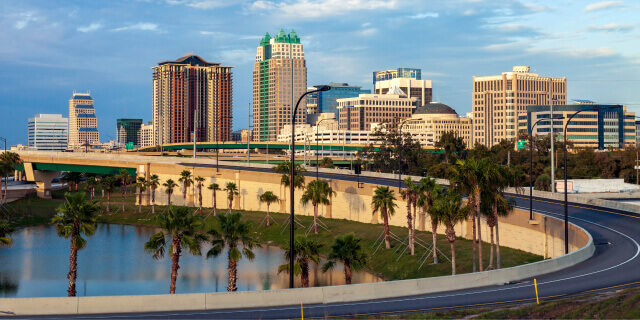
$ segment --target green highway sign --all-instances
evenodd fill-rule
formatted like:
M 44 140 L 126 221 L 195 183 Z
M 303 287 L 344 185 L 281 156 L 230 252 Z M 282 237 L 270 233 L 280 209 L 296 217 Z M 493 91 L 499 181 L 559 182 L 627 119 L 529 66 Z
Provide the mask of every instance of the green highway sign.
M 518 140 L 516 146 L 516 150 L 522 150 L 526 148 L 526 141 L 524 140 Z
M 134 148 L 134 146 L 133 142 L 127 142 L 126 145 L 126 150 L 133 150 Z

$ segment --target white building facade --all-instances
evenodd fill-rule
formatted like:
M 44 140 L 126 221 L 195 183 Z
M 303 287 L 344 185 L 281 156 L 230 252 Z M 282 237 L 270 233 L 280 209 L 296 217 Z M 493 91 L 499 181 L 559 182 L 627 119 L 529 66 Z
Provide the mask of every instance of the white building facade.
M 37 114 L 33 117 L 28 119 L 28 145 L 30 150 L 43 151 L 64 151 L 67 147 L 68 143 L 69 125 L 69 119 L 64 117 L 60 114 Z

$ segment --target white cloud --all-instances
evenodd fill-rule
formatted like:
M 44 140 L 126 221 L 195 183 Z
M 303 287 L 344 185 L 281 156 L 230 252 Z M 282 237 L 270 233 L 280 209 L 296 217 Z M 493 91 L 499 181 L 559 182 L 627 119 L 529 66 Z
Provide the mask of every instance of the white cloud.
M 87 26 L 77 28 L 77 31 L 85 33 L 92 32 L 97 30 L 103 27 L 102 23 L 93 23 Z
M 510 42 L 512 43 L 494 44 L 485 46 L 484 49 L 488 51 L 495 51 L 512 50 L 519 49 L 527 47 L 529 43 L 527 42 Z
M 414 15 L 408 17 L 411 19 L 416 19 L 433 18 L 438 18 L 439 16 L 439 14 L 434 12 L 423 12 L 425 13 L 421 13 Z
M 597 26 L 593 25 L 587 26 L 587 30 L 595 31 L 608 32 L 626 32 L 630 31 L 635 27 L 632 25 L 623 25 L 615 23 L 610 23 L 605 25 Z
M 227 50 L 220 53 L 219 55 L 221 59 L 220 63 L 224 65 L 230 65 L 228 64 L 237 65 L 246 64 L 255 61 L 256 53 L 255 49 L 230 49 L 232 50 Z
M 276 11 L 281 14 L 288 17 L 300 19 L 307 18 L 322 18 L 348 14 L 354 11 L 359 11 L 385 9 L 396 9 L 398 0 L 293 0 L 280 2 L 264 0 L 258 0 L 250 4 L 248 8 L 248 12 L 261 13 L 265 11 Z
M 583 59 L 603 58 L 617 56 L 620 54 L 611 48 L 607 47 L 600 47 L 598 48 L 533 48 L 527 49 L 527 52 L 532 53 L 542 53 L 548 55 L 559 55 L 567 57 Z
M 173 5 L 186 5 L 186 6 L 198 9 L 209 9 L 225 7 L 231 6 L 245 1 L 241 0 L 166 0 L 166 3 Z
M 463 12 L 464 17 L 465 16 L 469 16 L 477 14 L 476 13 L 476 11 L 472 9 L 468 9 Z
M 20 14 L 20 19 L 14 23 L 14 28 L 20 30 L 26 28 L 29 24 L 30 22 L 37 21 L 39 17 L 35 17 L 33 13 L 29 12 L 30 13 L 24 13 Z
M 609 9 L 621 6 L 622 5 L 622 1 L 602 1 L 604 2 L 599 2 L 587 5 L 583 10 L 583 12 L 587 12 L 599 10 Z
M 524 6 L 531 12 L 542 12 L 551 10 L 552 8 L 548 6 L 542 5 L 538 5 L 530 3 L 525 3 Z
M 374 28 L 367 28 L 358 32 L 358 33 L 360 36 L 364 36 L 366 37 L 375 35 L 378 31 L 378 29 Z
M 112 31 L 116 31 L 116 32 L 120 31 L 131 30 L 152 31 L 154 31 L 159 32 L 160 30 L 157 24 L 153 23 L 138 23 L 129 26 L 112 29 Z

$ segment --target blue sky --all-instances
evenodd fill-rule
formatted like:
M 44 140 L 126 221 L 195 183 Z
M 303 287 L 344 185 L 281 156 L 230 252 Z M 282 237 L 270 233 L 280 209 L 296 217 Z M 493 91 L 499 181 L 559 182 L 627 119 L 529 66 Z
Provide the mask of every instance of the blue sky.
M 603 103 L 624 103 L 633 111 L 640 112 L 640 4 L 636 1 L 594 1 L 560 0 L 550 1 L 482 0 L 301 0 L 272 1 L 264 0 L 116 0 L 105 1 L 1 0 L 0 6 L 0 136 L 8 138 L 10 144 L 27 143 L 27 119 L 37 113 L 61 113 L 68 117 L 68 101 L 73 91 L 90 91 L 94 98 L 102 141 L 115 138 L 115 119 L 121 117 L 151 119 L 151 68 L 160 61 L 177 58 L 191 51 L 207 60 L 234 66 L 234 129 L 247 127 L 248 105 L 251 101 L 252 71 L 256 47 L 264 33 L 295 29 L 300 36 L 306 53 L 309 85 L 340 82 L 371 88 L 371 71 L 407 67 L 422 68 L 423 79 L 433 79 L 434 99 L 452 106 L 461 114 L 471 111 L 472 76 L 492 75 L 511 70 L 513 65 L 530 65 L 532 71 L 544 76 L 568 77 L 568 99 L 588 99 Z

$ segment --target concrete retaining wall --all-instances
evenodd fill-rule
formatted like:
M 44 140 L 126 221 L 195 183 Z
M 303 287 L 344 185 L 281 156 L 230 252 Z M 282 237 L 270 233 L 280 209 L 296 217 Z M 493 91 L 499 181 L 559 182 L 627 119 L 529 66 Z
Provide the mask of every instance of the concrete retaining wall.
M 484 272 L 430 278 L 337 286 L 223 293 L 123 296 L 58 298 L 28 298 L 0 299 L 0 313 L 7 315 L 83 314 L 174 311 L 179 310 L 207 310 L 241 308 L 254 308 L 306 304 L 322 304 L 340 302 L 351 302 L 407 296 L 502 284 L 529 278 L 563 269 L 584 261 L 592 256 L 595 250 L 591 236 L 581 228 L 574 227 L 581 234 L 580 241 L 587 239 L 586 246 L 565 256 L 516 267 Z

